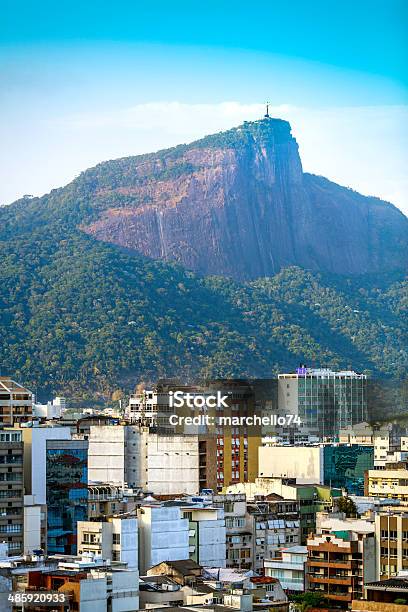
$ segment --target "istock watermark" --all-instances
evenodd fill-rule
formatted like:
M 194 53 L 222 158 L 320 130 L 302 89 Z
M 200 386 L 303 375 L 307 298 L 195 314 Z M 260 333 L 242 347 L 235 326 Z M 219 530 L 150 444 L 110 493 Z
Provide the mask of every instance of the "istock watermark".
M 169 415 L 169 424 L 173 426 L 195 426 L 199 427 L 204 426 L 227 427 L 264 427 L 273 426 L 288 427 L 296 425 L 301 427 L 302 423 L 300 417 L 292 414 L 282 415 L 273 414 L 262 416 L 257 415 L 239 416 L 219 416 L 206 414 L 202 414 L 194 416 L 184 416 L 176 414 Z

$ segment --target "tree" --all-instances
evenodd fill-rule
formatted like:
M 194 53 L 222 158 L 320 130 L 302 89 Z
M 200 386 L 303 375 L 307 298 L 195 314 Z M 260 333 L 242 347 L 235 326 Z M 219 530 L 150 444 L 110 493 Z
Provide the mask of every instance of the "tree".
M 348 497 L 344 496 L 337 499 L 337 506 L 339 511 L 344 513 L 348 518 L 357 518 L 358 514 L 356 505 L 352 499 Z

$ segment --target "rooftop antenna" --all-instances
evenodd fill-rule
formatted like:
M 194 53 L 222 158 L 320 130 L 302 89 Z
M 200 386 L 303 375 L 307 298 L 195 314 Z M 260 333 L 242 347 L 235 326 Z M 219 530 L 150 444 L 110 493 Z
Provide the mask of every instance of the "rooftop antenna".
M 269 101 L 267 101 L 266 104 L 266 115 L 265 113 L 264 118 L 270 118 L 269 111 Z

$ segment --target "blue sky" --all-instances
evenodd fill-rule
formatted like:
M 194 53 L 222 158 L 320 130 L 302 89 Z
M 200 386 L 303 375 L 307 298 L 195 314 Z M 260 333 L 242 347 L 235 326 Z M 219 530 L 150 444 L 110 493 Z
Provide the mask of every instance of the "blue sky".
M 37 195 L 68 182 L 83 169 L 105 159 L 144 152 L 192 140 L 212 131 L 229 128 L 245 119 L 258 118 L 265 100 L 270 98 L 275 115 L 288 118 L 299 143 L 305 169 L 322 174 L 367 193 L 382 196 L 408 211 L 407 156 L 407 21 L 408 3 L 402 0 L 324 0 L 250 2 L 122 1 L 45 1 L 3 0 L 0 4 L 1 139 L 0 166 L 0 203 L 7 203 L 27 192 Z

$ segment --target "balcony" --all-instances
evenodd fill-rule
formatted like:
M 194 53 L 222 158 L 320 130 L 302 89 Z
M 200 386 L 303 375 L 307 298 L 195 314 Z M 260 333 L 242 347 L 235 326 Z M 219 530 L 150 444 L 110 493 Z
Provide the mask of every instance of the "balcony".
M 340 569 L 352 569 L 353 565 L 352 566 L 352 561 L 341 561 L 316 559 L 309 557 L 307 563 L 307 567 L 335 568 Z
M 342 577 L 338 576 L 327 576 L 316 574 L 308 574 L 310 582 L 313 582 L 323 584 L 335 584 L 348 586 L 352 586 L 352 576 L 348 577 L 346 576 Z

